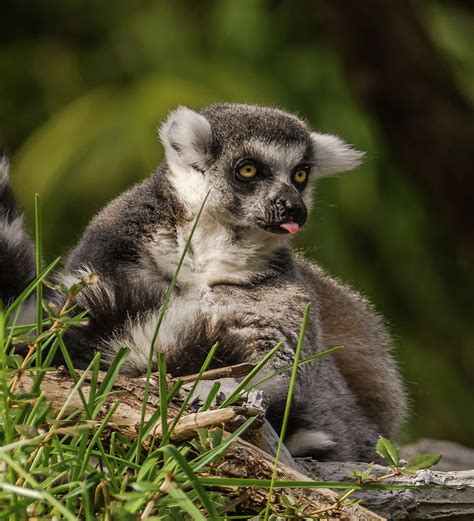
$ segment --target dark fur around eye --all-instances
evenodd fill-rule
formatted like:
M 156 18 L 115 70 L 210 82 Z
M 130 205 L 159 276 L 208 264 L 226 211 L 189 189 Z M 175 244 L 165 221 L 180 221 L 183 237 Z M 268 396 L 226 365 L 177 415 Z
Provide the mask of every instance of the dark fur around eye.
M 294 168 L 291 174 L 291 181 L 297 190 L 302 191 L 307 186 L 310 174 L 310 166 L 306 165 L 299 165 L 298 167 Z M 296 179 L 297 173 L 299 172 L 302 171 L 306 173 L 306 177 L 303 182 L 298 182 Z
M 236 179 L 241 182 L 247 183 L 256 181 L 266 174 L 268 170 L 259 162 L 251 158 L 245 158 L 240 160 L 235 164 L 234 169 L 234 174 Z M 252 177 L 247 178 L 240 174 L 240 170 L 244 167 L 249 165 L 256 168 L 256 174 Z

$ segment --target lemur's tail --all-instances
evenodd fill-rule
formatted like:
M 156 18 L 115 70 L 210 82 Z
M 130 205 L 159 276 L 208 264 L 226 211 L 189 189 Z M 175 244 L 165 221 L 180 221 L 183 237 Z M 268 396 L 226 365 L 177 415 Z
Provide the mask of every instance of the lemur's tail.
M 25 231 L 22 217 L 17 211 L 15 200 L 9 184 L 9 162 L 5 156 L 0 156 L 0 300 L 4 305 L 16 298 L 35 276 L 35 247 Z

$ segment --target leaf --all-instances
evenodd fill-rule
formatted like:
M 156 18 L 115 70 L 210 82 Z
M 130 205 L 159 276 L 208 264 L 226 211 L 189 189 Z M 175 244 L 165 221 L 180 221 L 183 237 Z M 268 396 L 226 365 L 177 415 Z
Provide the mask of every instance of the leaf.
M 398 467 L 400 462 L 398 450 L 396 446 L 389 440 L 383 437 L 380 437 L 376 445 L 376 451 L 383 459 L 387 461 L 392 465 Z
M 198 477 L 184 457 L 173 445 L 169 445 L 161 448 L 163 452 L 168 454 L 175 459 L 182 471 L 186 476 L 194 489 L 202 504 L 206 509 L 211 519 L 218 519 L 217 511 L 211 499 L 200 482 Z
M 297 504 L 297 500 L 295 497 L 295 496 L 283 493 L 282 492 L 281 499 L 285 506 L 292 508 Z
M 410 459 L 407 464 L 403 469 L 404 472 L 410 472 L 422 469 L 426 469 L 431 467 L 439 462 L 442 458 L 442 454 L 420 454 Z
M 221 444 L 223 437 L 223 431 L 222 429 L 217 427 L 209 431 L 209 435 L 211 442 L 211 448 L 215 448 L 219 446 Z
M 134 490 L 144 492 L 154 492 L 158 491 L 159 487 L 154 483 L 148 481 L 142 480 L 134 483 L 133 482 L 131 486 Z
M 372 477 L 373 469 L 374 471 L 375 463 L 371 462 L 365 470 L 353 470 L 351 474 L 351 476 L 355 478 L 360 482 L 364 482 L 368 480 Z
M 112 518 L 116 521 L 136 521 L 136 516 L 126 510 L 120 505 L 113 503 L 111 509 Z
M 206 519 L 201 513 L 199 509 L 195 506 L 186 493 L 177 487 L 174 483 L 170 483 L 167 491 L 170 496 L 174 499 L 177 505 L 181 510 L 186 512 L 190 515 L 192 520 L 199 521 L 205 521 Z M 217 514 L 215 517 L 211 517 L 210 519 L 218 519 Z
M 157 467 L 158 467 L 158 458 L 156 457 L 149 457 L 143 464 L 140 469 L 137 476 L 137 480 L 140 481 L 144 479 L 148 474 L 150 471 Z

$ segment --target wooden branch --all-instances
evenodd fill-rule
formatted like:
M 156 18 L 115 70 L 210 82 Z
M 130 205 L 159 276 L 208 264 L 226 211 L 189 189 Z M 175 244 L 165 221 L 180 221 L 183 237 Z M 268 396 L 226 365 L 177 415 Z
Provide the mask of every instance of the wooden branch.
M 183 415 L 176 425 L 171 435 L 171 439 L 181 440 L 193 437 L 196 433 L 198 428 L 211 428 L 219 426 L 235 426 L 243 423 L 247 418 L 258 415 L 258 410 L 242 407 L 232 406 L 226 408 L 210 410 L 191 414 Z M 161 424 L 158 424 L 154 432 L 156 436 L 160 437 L 162 433 Z
M 248 374 L 253 368 L 254 370 L 256 364 L 250 363 L 243 363 L 220 368 L 211 369 L 202 373 L 200 380 L 213 380 L 225 378 L 239 378 Z M 200 373 L 193 373 L 195 374 L 186 375 L 174 378 L 170 377 L 170 380 L 175 381 L 180 380 L 183 384 L 186 383 L 193 382 L 198 379 Z M 145 382 L 145 376 L 135 377 L 133 381 L 133 386 L 143 386 Z M 119 377 L 117 381 L 119 385 L 130 387 L 132 381 L 124 377 Z M 151 383 L 157 387 L 158 385 L 158 373 L 151 373 Z M 99 381 L 103 381 L 106 374 L 104 371 L 99 371 Z M 83 374 L 83 370 L 77 370 L 78 374 Z
M 114 390 L 105 402 L 99 419 L 107 412 L 116 401 L 120 402 L 116 410 L 111 417 L 109 423 L 109 431 L 115 430 L 128 439 L 135 439 L 140 421 L 143 394 L 143 390 L 138 383 L 120 376 Z M 247 418 L 257 416 L 260 412 L 250 407 L 231 406 L 225 408 L 183 415 L 176 425 L 171 437 L 175 439 L 185 439 L 193 436 L 199 427 L 210 428 L 219 426 L 233 429 L 244 422 Z M 68 398 L 69 400 L 66 415 L 82 409 L 82 402 L 78 392 L 73 393 L 74 383 L 65 372 L 52 372 L 46 374 L 41 385 L 41 390 L 53 411 L 59 411 Z M 33 380 L 28 374 L 23 374 L 19 380 L 16 389 L 18 393 L 31 393 Z M 159 405 L 157 395 L 150 396 L 146 409 L 145 421 L 148 421 Z M 172 402 L 168 408 L 169 424 L 179 411 L 179 405 Z M 155 436 L 161 436 L 161 425 L 157 425 L 156 429 L 144 439 L 145 446 Z M 90 385 L 87 379 L 81 387 L 81 392 L 87 401 L 90 393 Z M 75 420 L 83 419 L 83 415 L 78 415 Z M 101 373 L 99 380 L 103 377 Z
M 242 363 L 226 367 L 213 369 L 206 371 L 201 375 L 201 380 L 214 380 L 224 378 L 238 378 L 247 375 L 255 366 L 255 364 L 249 363 Z M 195 381 L 200 374 L 196 373 L 189 375 L 183 376 L 173 379 L 176 380 L 180 380 L 184 383 Z

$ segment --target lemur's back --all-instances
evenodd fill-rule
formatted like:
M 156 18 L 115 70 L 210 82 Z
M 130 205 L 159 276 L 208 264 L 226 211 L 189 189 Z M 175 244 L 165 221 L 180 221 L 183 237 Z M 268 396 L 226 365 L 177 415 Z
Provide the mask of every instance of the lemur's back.
M 381 317 L 375 312 L 370 304 L 362 295 L 331 277 L 318 266 L 298 255 L 297 262 L 305 279 L 314 289 L 321 323 L 322 343 L 326 346 L 344 346 L 334 354 L 339 369 L 365 411 L 377 424 L 387 437 L 396 436 L 407 412 L 405 391 L 392 353 L 393 347 L 390 337 Z

